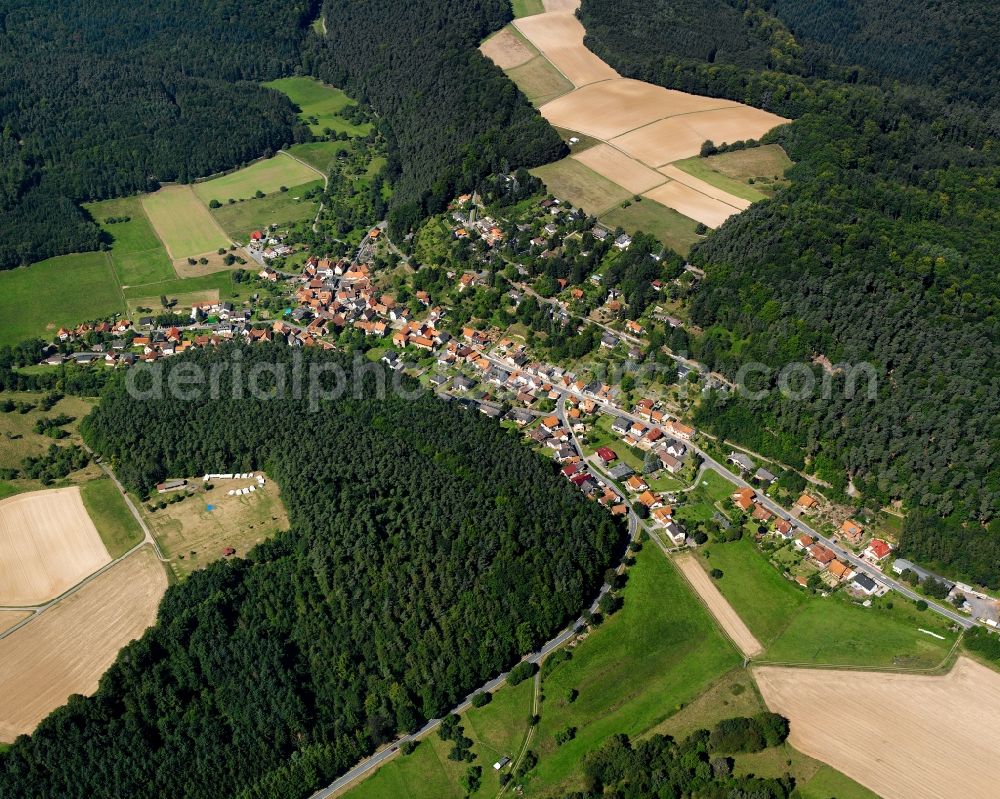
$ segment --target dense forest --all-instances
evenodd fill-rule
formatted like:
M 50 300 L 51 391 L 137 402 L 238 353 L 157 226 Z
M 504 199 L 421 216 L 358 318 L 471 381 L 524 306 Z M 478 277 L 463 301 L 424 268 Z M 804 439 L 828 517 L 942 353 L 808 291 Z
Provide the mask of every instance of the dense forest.
M 304 68 L 311 74 L 346 89 L 360 99 L 370 102 L 382 118 L 389 145 L 389 178 L 394 188 L 390 221 L 392 233 L 406 232 L 427 214 L 439 212 L 462 189 L 471 189 L 478 180 L 493 172 L 555 160 L 563 154 L 566 146 L 501 70 L 477 51 L 479 41 L 511 20 L 509 0 L 485 0 L 473 4 L 462 0 L 417 0 L 388 4 L 381 0 L 328 0 L 324 7 L 328 36 L 311 40 L 304 54 Z
M 702 406 L 697 422 L 765 452 L 811 468 L 845 495 L 851 482 L 863 501 L 878 504 L 898 500 L 913 511 L 903 531 L 902 550 L 950 571 L 993 585 L 1000 584 L 1000 538 L 989 524 L 1000 512 L 1000 284 L 995 265 L 1000 246 L 1000 156 L 996 149 L 1000 116 L 940 90 L 931 72 L 910 84 L 862 80 L 864 70 L 852 72 L 853 81 L 804 75 L 810 45 L 784 39 L 791 66 L 779 72 L 774 57 L 766 68 L 708 62 L 625 43 L 649 41 L 630 29 L 609 31 L 651 5 L 644 0 L 583 0 L 590 45 L 623 73 L 682 90 L 738 99 L 796 119 L 766 137 L 783 145 L 795 163 L 789 188 L 728 222 L 694 251 L 690 259 L 707 270 L 707 278 L 692 299 L 692 316 L 706 333 L 694 343 L 695 354 L 715 368 L 734 376 L 744 362 L 757 361 L 773 369 L 765 387 L 775 388 L 778 370 L 792 362 L 872 363 L 877 375 L 877 393 L 869 398 L 863 379 L 855 397 L 845 391 L 846 375 L 813 367 L 818 385 L 827 377 L 834 390 L 799 401 L 772 390 L 756 401 L 743 396 L 711 399 Z M 654 17 L 659 8 L 716 6 L 701 0 L 652 3 Z M 996 60 L 981 77 L 986 86 L 1000 74 Z M 924 30 L 927 37 L 948 37 L 948 28 Z M 995 30 L 998 19 L 983 14 L 982 25 Z M 977 74 L 956 75 L 956 81 L 978 81 Z M 742 22 L 748 40 L 758 35 Z
M 844 73 L 845 68 L 852 70 L 848 75 L 854 79 L 900 81 L 934 86 L 952 97 L 993 104 L 1000 98 L 1000 72 L 997 68 L 998 25 L 995 10 L 977 0 L 763 0 L 761 5 L 779 18 L 802 45 L 806 57 L 803 64 L 808 73 L 824 77 Z
M 286 797 L 307 795 L 384 741 L 445 712 L 461 698 L 572 620 L 596 593 L 625 531 L 496 423 L 425 395 L 418 399 L 377 398 L 376 383 L 389 377 L 380 365 L 368 364 L 364 378 L 345 382 L 342 397 L 311 412 L 308 399 L 294 399 L 290 371 L 286 375 L 290 398 L 269 392 L 276 369 L 289 369 L 296 352 L 286 346 L 229 347 L 172 358 L 164 367 L 164 381 L 195 366 L 221 374 L 216 400 L 199 395 L 166 401 L 132 399 L 120 375 L 81 429 L 89 443 L 115 466 L 123 481 L 142 494 L 163 476 L 264 468 L 280 483 L 292 530 L 253 549 L 246 558 L 217 562 L 168 590 L 153 628 L 122 651 L 92 698 L 75 698 L 0 757 L 0 796 L 15 797 Z M 335 368 L 352 373 L 349 358 L 307 349 L 302 374 L 322 373 L 325 388 L 336 386 Z M 250 398 L 256 384 L 269 399 Z
M 95 249 L 99 231 L 74 203 L 149 190 L 162 181 L 186 181 L 254 159 L 309 134 L 301 128 L 288 99 L 255 83 L 290 73 L 298 62 L 301 42 L 318 10 L 317 0 L 299 0 L 278 4 L 270 0 L 234 0 L 230 2 L 165 0 L 140 9 L 125 0 L 11 0 L 0 9 L 0 212 L 6 224 L 0 243 L 0 267 L 8 267 L 73 250 Z

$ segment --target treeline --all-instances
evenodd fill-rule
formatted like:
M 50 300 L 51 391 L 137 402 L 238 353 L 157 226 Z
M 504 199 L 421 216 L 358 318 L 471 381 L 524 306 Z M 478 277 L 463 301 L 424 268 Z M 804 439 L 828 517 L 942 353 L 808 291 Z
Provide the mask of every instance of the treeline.
M 503 72 L 477 50 L 479 41 L 511 20 L 511 7 L 506 0 L 469 3 L 458 0 L 416 0 L 388 5 L 380 0 L 329 0 L 324 7 L 328 36 L 311 40 L 303 56 L 305 70 L 326 81 L 344 88 L 376 109 L 389 147 L 388 177 L 394 188 L 389 219 L 394 236 L 413 228 L 423 216 L 443 210 L 450 199 L 492 173 L 552 161 L 566 153 L 565 145 Z
M 622 799 L 645 799 L 649 797 L 753 797 L 757 799 L 786 799 L 793 794 L 795 783 L 790 777 L 764 779 L 748 774 L 734 775 L 732 754 L 758 751 L 781 744 L 788 736 L 788 721 L 778 714 L 762 713 L 755 717 L 724 719 L 711 730 L 697 730 L 681 742 L 660 734 L 633 744 L 625 734 L 614 735 L 599 749 L 587 755 L 584 760 L 585 791 L 567 795 L 566 799 L 596 799 L 603 796 L 613 796 Z
M 186 181 L 249 161 L 307 136 L 287 98 L 255 83 L 290 73 L 298 63 L 301 42 L 318 10 L 317 0 L 276 3 L 271 0 L 236 0 L 228 3 L 167 1 L 156 3 L 138 13 L 134 4 L 123 0 L 21 0 L 0 12 L 0 213 L 5 223 L 0 245 L 0 269 L 71 251 L 96 249 L 100 232 L 75 203 L 155 189 L 162 181 Z
M 280 483 L 292 529 L 253 549 L 246 558 L 217 562 L 168 590 L 153 628 L 122 651 L 91 699 L 75 698 L 0 757 L 0 796 L 9 797 L 274 797 L 306 796 L 401 730 L 415 730 L 426 718 L 439 717 L 487 678 L 505 669 L 574 618 L 593 597 L 622 542 L 624 530 L 498 425 L 429 396 L 407 401 L 391 392 L 379 399 L 377 382 L 391 379 L 379 365 L 365 364 L 363 377 L 338 383 L 337 369 L 352 374 L 348 357 L 285 347 L 228 345 L 215 352 L 198 351 L 163 363 L 165 386 L 173 373 L 196 366 L 219 375 L 217 398 L 142 400 L 131 397 L 120 372 L 82 428 L 84 437 L 141 494 L 165 476 L 265 469 Z M 311 412 L 309 400 L 294 398 L 291 368 L 297 357 L 325 390 L 346 387 L 338 401 L 323 401 Z M 285 370 L 288 397 L 276 389 L 279 370 Z M 251 397 L 254 384 L 265 398 Z
M 594 46 L 621 72 L 674 88 L 742 100 L 796 119 L 765 137 L 782 145 L 796 164 L 788 175 L 792 185 L 728 222 L 695 249 L 690 258 L 708 274 L 691 301 L 691 316 L 706 332 L 692 344 L 695 356 L 733 377 L 744 363 L 757 362 L 770 368 L 760 400 L 737 395 L 708 402 L 699 412 L 699 422 L 793 465 L 795 445 L 804 447 L 804 465 L 845 493 L 851 483 L 865 502 L 880 504 L 900 499 L 908 509 L 925 509 L 938 519 L 962 520 L 935 534 L 927 523 L 907 525 L 902 549 L 916 556 L 933 552 L 933 562 L 954 573 L 985 575 L 995 582 L 1000 540 L 987 526 L 1000 509 L 1000 370 L 997 351 L 1000 286 L 994 264 L 1000 245 L 1000 167 L 994 142 L 1000 131 L 997 115 L 945 95 L 933 82 L 879 85 L 820 79 L 800 74 L 706 63 L 652 49 L 615 50 L 628 30 Z M 777 390 L 779 371 L 789 363 L 811 364 L 822 355 L 832 364 L 871 364 L 877 388 L 870 397 L 866 376 L 856 377 L 852 396 L 850 372 L 829 374 L 817 363 L 811 369 L 817 387 L 796 400 Z M 584 23 L 621 19 L 622 2 L 584 0 Z M 944 28 L 925 31 L 929 38 L 949 36 Z M 649 5 L 627 0 L 624 7 Z M 800 41 L 806 60 L 811 48 Z

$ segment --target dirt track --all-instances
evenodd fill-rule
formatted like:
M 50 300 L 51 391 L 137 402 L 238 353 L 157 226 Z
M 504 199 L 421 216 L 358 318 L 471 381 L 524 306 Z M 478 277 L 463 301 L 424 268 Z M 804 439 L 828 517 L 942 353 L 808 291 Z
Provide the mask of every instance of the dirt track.
M 25 606 L 39 604 L 56 597 L 112 560 L 82 502 L 79 487 L 74 487 L 19 494 L 0 502 L 0 605 Z
M 32 613 L 29 611 L 0 611 L 0 634 L 14 626 Z
M 31 732 L 44 717 L 74 693 L 89 694 L 96 690 L 99 678 L 113 661 L 122 647 L 153 623 L 158 604 L 167 586 L 166 574 L 149 546 L 130 555 L 75 593 L 0 641 L 0 741 L 11 741 L 19 734 Z
M 761 667 L 753 671 L 768 707 L 791 720 L 790 743 L 798 750 L 825 762 L 887 799 L 995 799 L 1000 781 L 1000 674 L 963 656 L 947 676 L 924 676 L 854 671 Z
M 763 648 L 742 620 L 719 591 L 695 557 L 686 553 L 675 558 L 675 563 L 699 595 L 719 624 L 746 657 L 754 657 L 762 652 Z

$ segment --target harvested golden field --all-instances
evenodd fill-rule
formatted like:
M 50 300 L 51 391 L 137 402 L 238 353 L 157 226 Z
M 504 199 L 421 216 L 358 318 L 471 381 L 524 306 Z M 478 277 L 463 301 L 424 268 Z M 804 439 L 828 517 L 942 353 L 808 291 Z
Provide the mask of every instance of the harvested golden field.
M 751 205 L 751 201 L 734 195 L 722 189 L 696 177 L 672 165 L 668 165 L 659 170 L 660 173 L 709 197 L 723 202 L 740 210 L 744 210 Z
M 564 75 L 577 87 L 598 81 L 620 78 L 617 72 L 583 45 L 584 29 L 572 12 L 553 12 L 516 19 L 512 24 Z
M 633 159 L 606 143 L 602 143 L 571 156 L 591 169 L 635 194 L 639 194 L 665 182 L 665 176 Z
M 790 120 L 763 110 L 743 105 L 736 105 L 723 109 L 719 109 L 711 112 L 692 115 L 688 120 L 689 124 L 707 140 L 712 140 L 715 144 L 730 143 L 751 138 L 758 139 L 772 129 Z
M 158 604 L 167 586 L 166 576 L 150 547 L 145 547 L 132 554 L 12 634 L 0 640 L 0 740 L 11 741 L 18 735 L 30 733 L 42 719 L 74 693 L 89 694 L 95 692 L 100 677 L 112 663 L 122 647 L 139 636 L 153 623 Z
M 0 605 L 14 606 L 39 604 L 58 596 L 110 561 L 110 557 L 96 529 L 83 504 L 79 488 L 75 486 L 20 494 L 0 502 Z
M 701 193 L 690 187 L 677 181 L 670 181 L 642 195 L 675 209 L 686 216 L 713 228 L 717 227 L 732 215 L 738 213 L 739 209 Z
M 554 128 L 577 132 L 598 143 L 573 158 L 628 194 L 642 194 L 691 219 L 714 228 L 763 194 L 742 189 L 735 195 L 717 178 L 714 183 L 689 171 L 662 171 L 670 163 L 697 156 L 708 139 L 718 144 L 758 138 L 786 120 L 774 114 L 730 100 L 695 95 L 623 77 L 584 46 L 585 29 L 573 13 L 579 5 L 578 0 L 546 0 L 544 13 L 517 19 L 512 24 L 540 54 L 508 72 Z M 543 89 L 532 87 L 518 72 L 538 63 L 542 59 L 577 88 L 559 96 L 550 74 Z M 588 191 L 584 204 L 584 184 L 593 185 L 595 180 L 577 173 L 567 187 L 574 192 L 561 195 L 590 212 L 611 211 L 612 202 L 600 207 L 598 193 Z M 551 176 L 558 179 L 547 188 L 558 196 L 564 189 L 568 171 L 556 169 Z M 509 56 L 498 43 L 494 60 L 502 66 Z M 615 197 L 617 193 L 605 186 L 600 192 L 600 199 Z
M 182 578 L 222 557 L 225 547 L 232 547 L 238 556 L 244 556 L 249 549 L 280 531 L 288 529 L 289 523 L 276 483 L 268 479 L 264 486 L 247 495 L 229 496 L 227 490 L 256 485 L 256 480 L 217 480 L 210 491 L 200 490 L 181 501 L 151 513 L 143 506 L 143 514 L 165 557 L 170 559 L 169 567 L 176 577 Z M 201 479 L 197 478 L 191 482 L 200 485 Z
M 483 42 L 480 46 L 480 51 L 502 69 L 509 69 L 525 63 L 537 55 L 525 42 L 514 29 L 508 26 Z
M 695 557 L 689 554 L 675 557 L 675 563 L 710 611 L 718 624 L 734 642 L 742 653 L 747 657 L 755 657 L 763 652 L 762 646 L 715 585 Z
M 963 656 L 948 675 L 938 676 L 773 667 L 758 667 L 753 671 L 769 709 L 788 717 L 791 723 L 790 745 L 831 765 L 887 799 L 940 799 L 948 797 L 967 799 L 991 799 L 997 795 L 1000 770 L 1000 674 Z
M 26 618 L 31 615 L 31 611 L 0 611 L 0 633 L 5 632 Z
M 739 106 L 733 101 L 698 96 L 668 89 L 632 79 L 617 79 L 585 86 L 543 106 L 540 111 L 551 124 L 585 133 L 607 141 L 639 128 L 643 128 L 665 118 Z M 646 163 L 652 166 L 662 164 L 654 159 Z M 698 142 L 699 149 L 704 139 Z

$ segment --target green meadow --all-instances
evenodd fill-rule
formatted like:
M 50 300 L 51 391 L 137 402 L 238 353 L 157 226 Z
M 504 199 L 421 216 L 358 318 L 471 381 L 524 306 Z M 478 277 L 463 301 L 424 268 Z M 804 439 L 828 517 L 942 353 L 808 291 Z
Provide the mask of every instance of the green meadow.
M 230 199 L 236 200 L 254 198 L 257 191 L 267 194 L 278 191 L 281 186 L 295 186 L 324 177 L 311 167 L 284 153 L 280 153 L 271 158 L 259 161 L 234 172 L 193 185 L 194 192 L 207 206 L 213 199 L 224 204 Z
M 323 180 L 316 180 L 288 188 L 285 192 L 274 192 L 262 198 L 245 200 L 231 204 L 224 204 L 220 208 L 212 210 L 213 215 L 226 234 L 239 241 L 247 241 L 251 232 L 273 224 L 291 223 L 312 218 L 316 215 L 318 205 L 315 200 L 308 200 L 303 197 L 310 190 L 323 187 Z
M 298 159 L 307 163 L 324 174 L 328 174 L 332 165 L 338 154 L 351 151 L 353 144 L 349 141 L 319 141 L 296 144 L 288 148 L 288 153 Z
M 694 597 L 683 578 L 652 542 L 648 542 L 638 555 L 624 591 L 624 607 L 597 628 L 573 650 L 572 659 L 555 665 L 543 678 L 541 720 L 530 748 L 538 754 L 539 764 L 526 778 L 526 795 L 536 796 L 578 788 L 580 760 L 614 733 L 625 733 L 633 737 L 644 734 L 700 695 L 711 684 L 741 661 L 737 653 L 720 633 L 703 605 Z M 575 738 L 565 744 L 557 744 L 555 734 L 570 727 L 576 728 Z
M 627 208 L 613 207 L 602 216 L 599 220 L 612 229 L 622 227 L 626 232 L 633 234 L 640 231 L 655 236 L 660 242 L 682 255 L 687 255 L 694 244 L 705 238 L 695 232 L 696 222 L 674 210 L 648 198 L 642 198 L 639 202 L 633 201 Z
M 465 795 L 458 781 L 468 768 L 468 764 L 447 759 L 453 743 L 440 740 L 436 732 L 424 738 L 410 755 L 398 755 L 344 795 L 353 799 L 462 799 Z M 464 735 L 473 741 L 474 764 L 482 768 L 482 785 L 472 796 L 479 799 L 495 796 L 500 787 L 497 774 L 491 766 L 503 756 L 515 758 L 528 731 L 533 699 L 533 680 L 528 679 L 516 686 L 505 686 L 494 694 L 491 702 L 484 707 L 471 709 L 460 717 Z
M 810 594 L 785 578 L 756 547 L 747 536 L 737 542 L 709 544 L 699 554 L 706 567 L 722 569 L 723 577 L 716 582 L 720 590 L 766 649 L 759 661 L 806 664 L 888 668 L 933 668 L 943 661 L 956 640 L 943 618 L 929 611 L 920 612 L 909 600 L 895 594 L 873 600 L 869 608 L 855 602 L 842 590 L 826 597 Z M 921 632 L 921 628 L 942 636 L 943 640 Z
M 124 312 L 125 308 L 111 258 L 106 252 L 89 252 L 55 257 L 29 266 L 0 272 L 0 344 L 11 344 L 35 336 L 50 339 L 60 326 L 73 326 L 89 320 Z
M 143 540 L 143 533 L 113 481 L 106 476 L 82 484 L 81 489 L 82 500 L 111 557 L 116 559 Z
M 145 213 L 139 197 L 134 196 L 91 203 L 85 206 L 102 230 L 110 236 L 112 241 L 111 257 L 118 279 L 123 286 L 138 285 L 172 279 L 176 276 L 165 250 Z M 108 221 L 127 218 L 127 222 Z
M 264 83 L 266 87 L 274 89 L 286 95 L 300 110 L 300 118 L 307 123 L 314 135 L 324 135 L 327 129 L 352 136 L 365 136 L 371 131 L 371 124 L 355 125 L 339 113 L 348 107 L 357 103 L 341 90 L 327 85 L 311 77 L 288 77 Z

